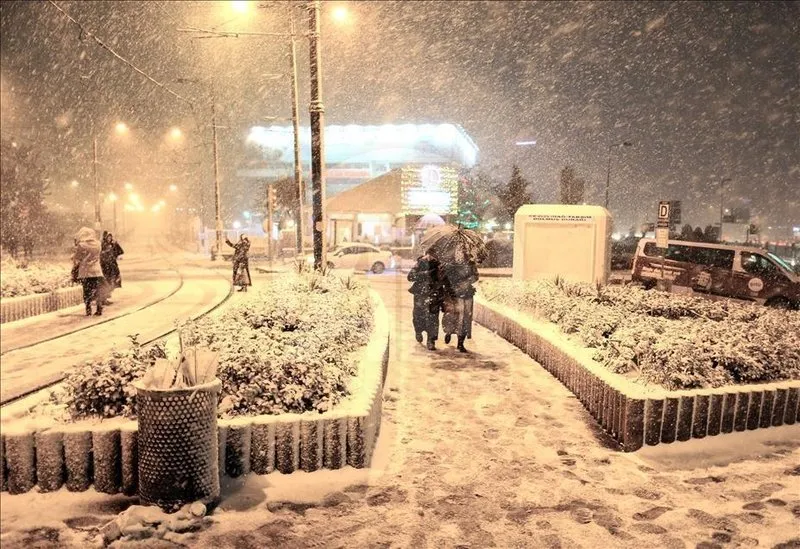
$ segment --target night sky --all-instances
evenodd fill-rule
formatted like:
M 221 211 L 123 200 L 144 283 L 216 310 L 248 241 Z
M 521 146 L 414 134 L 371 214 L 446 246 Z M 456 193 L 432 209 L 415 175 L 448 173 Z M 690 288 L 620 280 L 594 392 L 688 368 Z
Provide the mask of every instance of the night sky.
M 646 2 L 353 2 L 323 4 L 323 85 L 327 124 L 359 124 L 449 122 L 461 124 L 479 145 L 481 169 L 504 181 L 518 162 L 538 201 L 554 201 L 560 169 L 569 164 L 587 181 L 590 202 L 602 203 L 609 144 L 629 140 L 633 147 L 613 149 L 610 207 L 622 228 L 654 218 L 658 199 L 683 199 L 684 222 L 703 225 L 719 221 L 719 180 L 727 176 L 726 207 L 750 205 L 763 225 L 800 225 L 800 3 Z M 70 179 L 88 177 L 91 135 L 99 135 L 104 170 L 112 177 L 147 179 L 154 189 L 178 176 L 207 183 L 209 176 L 207 98 L 212 81 L 220 106 L 223 169 L 228 183 L 245 152 L 243 141 L 249 127 L 267 123 L 263 117 L 289 115 L 289 83 L 266 75 L 287 70 L 286 46 L 278 38 L 197 39 L 176 29 L 195 25 L 230 30 L 275 32 L 286 28 L 287 4 L 254 2 L 248 15 L 236 15 L 227 2 L 56 2 L 64 10 L 148 74 L 193 101 L 193 107 L 158 88 L 88 39 L 48 2 L 2 2 L 2 136 L 34 141 L 46 147 L 56 195 Z M 299 49 L 302 113 L 307 125 L 308 52 L 302 40 Z M 187 130 L 186 144 L 179 148 L 165 144 L 163 136 L 173 124 Z M 116 142 L 109 128 L 122 119 L 132 127 L 128 143 Z M 340 4 L 349 8 L 350 20 L 339 24 L 330 16 Z M 202 78 L 204 85 L 176 83 L 177 78 Z M 537 140 L 534 147 L 516 147 L 517 140 Z M 300 28 L 306 28 L 303 11 L 295 9 Z M 224 198 L 238 200 L 234 182 Z

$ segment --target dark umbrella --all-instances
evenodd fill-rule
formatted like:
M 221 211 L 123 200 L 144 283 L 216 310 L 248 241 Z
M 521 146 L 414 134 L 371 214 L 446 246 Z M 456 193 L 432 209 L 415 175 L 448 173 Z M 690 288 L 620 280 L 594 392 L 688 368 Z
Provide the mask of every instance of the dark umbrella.
M 419 244 L 423 250 L 432 249 L 434 255 L 443 263 L 456 263 L 455 252 L 460 248 L 463 252 L 466 259 L 480 263 L 486 258 L 487 252 L 485 244 L 480 236 L 474 231 L 451 225 L 443 225 L 428 228 Z

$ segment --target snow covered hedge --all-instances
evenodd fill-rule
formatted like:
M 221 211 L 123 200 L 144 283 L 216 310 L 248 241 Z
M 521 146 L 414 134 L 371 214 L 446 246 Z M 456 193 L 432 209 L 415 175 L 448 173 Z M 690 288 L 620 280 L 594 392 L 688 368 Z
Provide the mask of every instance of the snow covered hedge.
M 51 292 L 71 285 L 70 269 L 67 265 L 32 263 L 27 264 L 19 263 L 8 257 L 0 262 L 0 297 L 6 298 Z
M 303 275 L 285 277 L 249 294 L 218 315 L 206 317 L 181 327 L 185 345 L 195 344 L 211 348 L 219 353 L 218 377 L 222 380 L 222 400 L 220 411 L 228 416 L 327 411 L 347 395 L 347 383 L 357 370 L 355 351 L 368 342 L 373 328 L 373 304 L 366 287 L 349 279 L 341 279 L 334 276 Z M 66 408 L 73 420 L 89 416 L 111 417 L 119 415 L 133 416 L 135 391 L 130 385 L 159 357 L 164 355 L 162 346 L 157 345 L 146 351 L 135 342 L 131 349 L 112 353 L 101 360 L 88 362 L 78 367 L 65 379 L 63 391 L 53 395 L 53 400 Z
M 598 287 L 561 281 L 534 281 L 490 280 L 481 283 L 481 293 L 485 299 L 503 304 L 557 324 L 563 332 L 575 335 L 588 347 L 597 349 L 594 358 L 614 372 L 635 375 L 642 381 L 657 383 L 670 390 L 777 381 L 787 379 L 800 379 L 800 312 L 777 310 L 761 306 L 730 301 L 712 301 L 698 296 L 684 296 L 644 290 L 631 285 Z

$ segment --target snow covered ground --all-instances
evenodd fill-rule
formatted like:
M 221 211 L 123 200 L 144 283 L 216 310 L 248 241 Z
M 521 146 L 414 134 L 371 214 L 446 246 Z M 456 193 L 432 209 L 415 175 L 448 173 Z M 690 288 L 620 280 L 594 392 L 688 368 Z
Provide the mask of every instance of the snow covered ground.
M 434 354 L 415 343 L 411 326 L 411 298 L 402 275 L 367 276 L 384 299 L 392 317 L 392 356 L 386 389 L 381 437 L 372 469 L 254 476 L 225 482 L 223 502 L 212 516 L 212 524 L 199 532 L 184 534 L 174 541 L 187 546 L 226 548 L 385 547 L 504 548 L 565 547 L 796 547 L 800 540 L 800 426 L 790 426 L 645 449 L 632 455 L 618 452 L 570 392 L 522 352 L 483 328 L 475 327 L 468 356 L 441 344 Z M 53 494 L 0 495 L 0 542 L 4 548 L 53 547 L 86 547 L 94 529 L 136 500 L 93 493 L 73 494 L 63 490 Z M 176 543 L 147 541 L 118 543 L 119 547 L 175 547 Z

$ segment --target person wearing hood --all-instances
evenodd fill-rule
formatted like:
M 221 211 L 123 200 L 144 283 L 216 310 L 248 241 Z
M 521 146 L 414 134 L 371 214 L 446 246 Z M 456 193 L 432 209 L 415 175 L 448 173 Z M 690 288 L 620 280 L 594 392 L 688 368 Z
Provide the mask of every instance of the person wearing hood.
M 119 256 L 123 255 L 124 251 L 120 245 L 114 238 L 112 234 L 104 231 L 101 246 L 101 251 L 100 260 L 101 268 L 106 284 L 106 288 L 103 301 L 105 305 L 111 303 L 107 301 L 114 289 L 121 288 L 121 275 L 118 263 Z
M 83 290 L 83 297 L 87 316 L 92 314 L 92 301 L 96 302 L 96 310 L 94 314 L 98 316 L 102 315 L 102 304 L 97 292 L 104 280 L 100 262 L 101 245 L 97 238 L 94 230 L 84 226 L 77 232 L 74 253 L 72 258 L 74 278 L 81 282 Z

